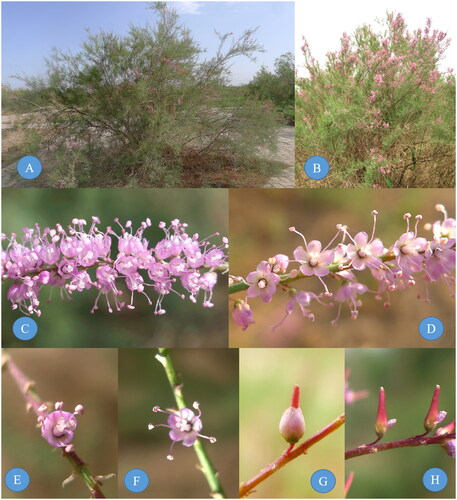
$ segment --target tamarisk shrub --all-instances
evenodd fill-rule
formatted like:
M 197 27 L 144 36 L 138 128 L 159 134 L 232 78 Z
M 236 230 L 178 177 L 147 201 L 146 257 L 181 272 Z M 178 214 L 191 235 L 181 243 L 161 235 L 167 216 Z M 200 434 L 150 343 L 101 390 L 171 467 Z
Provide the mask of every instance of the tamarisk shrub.
M 181 22 L 176 11 L 163 2 L 153 4 L 154 23 L 131 27 L 126 36 L 104 31 L 89 34 L 78 52 L 73 54 L 55 50 L 47 61 L 47 73 L 43 79 L 26 79 L 27 86 L 43 92 L 49 108 L 47 122 L 54 128 L 48 153 L 54 167 L 51 181 L 55 187 L 132 186 L 180 186 L 186 158 L 200 158 L 210 169 L 215 157 L 249 157 L 258 146 L 275 144 L 271 137 L 276 126 L 273 113 L 266 113 L 262 102 L 246 95 L 242 103 L 228 110 L 220 110 L 215 103 L 220 89 L 229 82 L 229 67 L 236 57 L 252 58 L 262 48 L 255 39 L 255 29 L 248 29 L 239 35 L 215 33 L 218 38 L 214 57 L 203 59 L 203 50 Z
M 360 26 L 351 36 L 344 32 L 341 38 L 341 50 L 327 53 L 326 63 L 322 66 L 312 55 L 311 48 L 305 39 L 302 48 L 307 76 L 297 80 L 296 137 L 299 161 L 301 165 L 308 157 L 319 154 L 328 158 L 333 168 L 329 183 L 336 186 L 395 187 L 451 187 L 454 183 L 455 145 L 455 77 L 451 68 L 442 71 L 439 64 L 450 42 L 446 33 L 433 28 L 428 18 L 425 27 L 411 31 L 407 29 L 406 21 L 401 14 L 388 13 L 378 32 L 369 25 Z

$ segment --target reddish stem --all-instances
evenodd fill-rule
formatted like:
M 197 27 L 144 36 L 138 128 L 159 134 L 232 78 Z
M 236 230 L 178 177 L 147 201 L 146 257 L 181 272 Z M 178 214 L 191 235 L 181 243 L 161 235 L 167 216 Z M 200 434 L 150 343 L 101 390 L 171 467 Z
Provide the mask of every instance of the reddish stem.
M 354 476 L 354 472 L 351 471 L 349 475 L 347 480 L 346 481 L 344 490 L 345 492 L 345 497 L 346 497 L 352 484 Z
M 416 436 L 388 443 L 378 444 L 362 445 L 356 448 L 346 451 L 345 456 L 345 460 L 352 458 L 365 455 L 398 448 L 409 447 L 424 446 L 426 445 L 441 444 L 447 440 L 451 439 L 455 439 L 455 433 L 450 434 L 436 435 L 427 437 L 423 436 Z
M 332 422 L 305 441 L 296 448 L 288 453 L 284 453 L 276 460 L 262 469 L 258 474 L 251 479 L 241 484 L 239 491 L 240 498 L 247 496 L 255 486 L 262 482 L 278 470 L 291 461 L 303 454 L 307 453 L 308 449 L 327 436 L 335 431 L 344 424 L 346 415 L 342 414 Z

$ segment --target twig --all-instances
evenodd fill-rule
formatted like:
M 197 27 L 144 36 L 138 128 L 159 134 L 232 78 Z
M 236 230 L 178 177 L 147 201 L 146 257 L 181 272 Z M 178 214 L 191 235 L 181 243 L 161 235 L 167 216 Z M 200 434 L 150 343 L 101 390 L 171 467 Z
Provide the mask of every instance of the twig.
M 455 439 L 455 433 L 453 433 L 440 435 L 426 436 L 421 435 L 387 443 L 381 444 L 362 445 L 358 447 L 345 452 L 345 460 L 356 457 L 388 450 L 393 449 L 406 447 L 427 446 L 425 445 L 441 444 L 450 439 Z
M 208 483 L 213 498 L 227 498 L 218 477 L 218 472 L 214 467 L 200 439 L 197 439 L 193 445 L 194 450 L 200 463 L 201 469 Z M 155 357 L 163 366 L 168 380 L 170 384 L 178 409 L 188 408 L 185 401 L 182 391 L 182 383 L 174 367 L 168 348 L 158 348 L 159 353 Z
M 305 441 L 294 450 L 287 453 L 284 453 L 276 460 L 262 469 L 256 476 L 240 485 L 239 494 L 240 498 L 246 497 L 253 488 L 262 482 L 285 465 L 303 454 L 307 453 L 308 449 L 336 430 L 345 423 L 345 415 L 342 414 L 332 422 Z
M 2 360 L 2 364 L 9 372 L 19 389 L 25 400 L 27 405 L 27 409 L 32 409 L 39 416 L 38 408 L 44 404 L 34 389 L 35 383 L 26 376 L 19 368 L 11 358 L 10 354 L 3 352 Z M 92 498 L 106 498 L 101 490 L 100 485 L 97 479 L 91 472 L 87 465 L 74 451 L 66 452 L 62 448 L 62 456 L 68 460 L 72 466 L 73 471 L 69 479 L 79 476 L 85 484 L 89 490 Z M 67 480 L 63 482 L 63 486 L 66 484 Z

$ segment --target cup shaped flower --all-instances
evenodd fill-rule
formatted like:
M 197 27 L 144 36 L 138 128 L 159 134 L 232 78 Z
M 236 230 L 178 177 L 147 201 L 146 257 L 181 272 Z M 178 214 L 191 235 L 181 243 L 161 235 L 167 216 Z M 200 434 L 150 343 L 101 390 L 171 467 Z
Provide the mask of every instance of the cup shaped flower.
M 396 423 L 396 419 L 392 419 L 388 420 L 386 413 L 385 396 L 385 392 L 382 386 L 379 391 L 378 409 L 376 421 L 375 426 L 375 432 L 380 440 L 386 432 Z
M 258 296 L 266 303 L 270 302 L 276 290 L 276 287 L 280 280 L 279 276 L 271 271 L 271 267 L 267 261 L 261 261 L 256 270 L 247 275 L 246 280 L 250 286 L 247 291 L 247 297 L 253 298 Z
M 429 410 L 424 420 L 424 427 L 427 433 L 434 429 L 438 423 L 439 423 L 445 419 L 447 412 L 445 411 L 439 411 L 440 386 L 436 385 L 430 406 Z
M 166 411 L 157 406 L 154 407 L 152 411 L 165 413 L 169 415 L 167 420 L 167 424 L 149 424 L 147 429 L 151 430 L 160 426 L 170 428 L 169 436 L 172 441 L 169 454 L 167 457 L 168 460 L 173 460 L 172 450 L 175 442 L 181 441 L 184 446 L 189 447 L 193 445 L 197 439 L 199 437 L 207 439 L 212 443 L 216 442 L 216 438 L 203 435 L 200 432 L 203 426 L 201 418 L 201 413 L 198 402 L 194 402 L 192 407 L 198 411 L 197 415 L 191 410 L 187 408 L 176 410 Z
M 284 411 L 280 420 L 279 427 L 280 433 L 289 444 L 296 444 L 301 438 L 305 431 L 305 420 L 301 409 L 299 406 L 299 401 L 300 389 L 297 384 L 294 388 L 292 396 L 291 406 Z
M 81 405 L 77 405 L 74 412 L 70 413 L 62 410 L 64 404 L 60 402 L 55 405 L 56 411 L 48 413 L 45 405 L 42 405 L 39 410 L 43 413 L 38 418 L 38 420 L 41 425 L 41 433 L 44 439 L 53 447 L 67 448 L 70 446 L 74 436 L 74 432 L 77 426 L 77 422 L 76 415 L 83 414 L 85 408 Z

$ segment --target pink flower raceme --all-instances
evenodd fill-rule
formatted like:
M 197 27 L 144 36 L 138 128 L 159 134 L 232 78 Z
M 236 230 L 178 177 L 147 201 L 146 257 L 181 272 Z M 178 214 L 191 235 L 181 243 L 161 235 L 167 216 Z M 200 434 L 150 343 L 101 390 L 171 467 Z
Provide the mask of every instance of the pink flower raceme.
M 103 233 L 99 228 L 100 220 L 93 216 L 90 228 L 86 230 L 86 220 L 74 219 L 66 231 L 59 223 L 55 228 L 24 228 L 21 243 L 15 234 L 8 238 L 2 234 L 2 239 L 8 241 L 7 248 L 2 251 L 2 278 L 14 280 L 7 294 L 13 309 L 18 309 L 27 314 L 41 315 L 39 295 L 41 289 L 47 285 L 60 288 L 67 295 L 95 288 L 98 292 L 92 312 L 97 311 L 100 298 L 104 297 L 109 312 L 118 311 L 124 308 L 135 309 L 134 298 L 142 294 L 149 305 L 153 304 L 147 292 L 148 288 L 153 289 L 159 296 L 156 301 L 154 314 L 165 314 L 162 304 L 164 297 L 173 292 L 196 303 L 198 294 L 203 295 L 202 306 L 212 307 L 212 293 L 217 280 L 216 269 L 227 264 L 228 240 L 224 237 L 219 245 L 210 243 L 209 238 L 200 238 L 198 234 L 191 235 L 187 233 L 187 224 L 174 219 L 168 228 L 164 221 L 159 224 L 166 236 L 153 247 L 143 234 L 152 224 L 148 217 L 134 233 L 130 220 L 123 226 L 115 219 L 120 229 L 120 235 L 109 226 Z M 130 294 L 130 300 L 126 302 L 119 300 L 124 294 L 122 283 Z M 184 293 L 176 291 L 177 283 L 183 287 Z
M 161 412 L 169 415 L 167 420 L 167 424 L 148 424 L 148 429 L 151 430 L 158 426 L 170 428 L 169 436 L 172 441 L 169 454 L 167 457 L 168 460 L 173 460 L 172 449 L 175 442 L 182 441 L 182 445 L 189 447 L 193 445 L 197 439 L 199 437 L 207 439 L 212 443 L 216 443 L 216 438 L 203 435 L 200 432 L 203 426 L 201 418 L 201 414 L 200 407 L 198 402 L 194 402 L 192 407 L 198 411 L 197 416 L 192 410 L 185 408 L 179 410 L 165 411 L 156 406 L 153 409 L 154 412 Z
M 324 249 L 320 241 L 312 240 L 309 244 L 305 237 L 293 227 L 288 229 L 303 238 L 304 244 L 293 251 L 294 259 L 290 259 L 286 254 L 278 254 L 271 258 L 260 262 L 256 270 L 248 274 L 246 280 L 231 276 L 232 282 L 243 282 L 247 287 L 247 298 L 259 297 L 265 302 L 269 303 L 278 290 L 286 291 L 289 297 L 284 318 L 272 328 L 279 327 L 298 304 L 304 317 L 314 321 L 315 314 L 311 306 L 312 300 L 327 306 L 339 305 L 337 317 L 331 324 L 337 325 L 344 301 L 348 304 L 353 319 L 357 318 L 362 304 L 361 295 L 374 292 L 378 300 L 385 299 L 384 306 L 391 306 L 391 293 L 423 284 L 426 292 L 424 300 L 429 300 L 429 284 L 443 280 L 453 291 L 455 280 L 453 273 L 455 266 L 455 243 L 456 225 L 454 219 L 449 218 L 443 206 L 437 204 L 436 209 L 444 214 L 444 220 L 425 225 L 425 230 L 433 230 L 433 237 L 427 238 L 418 235 L 422 215 L 416 215 L 414 232 L 410 230 L 409 222 L 411 215 L 407 213 L 403 216 L 407 223 L 407 230 L 388 246 L 375 236 L 377 212 L 372 210 L 374 221 L 370 236 L 363 230 L 352 236 L 345 225 L 338 224 L 336 234 Z M 231 312 L 235 322 L 244 329 L 253 323 L 251 309 L 241 301 Z M 296 289 L 300 281 L 307 282 L 305 278 L 318 279 L 324 287 L 324 293 L 319 295 L 307 290 Z M 378 284 L 377 289 L 372 290 L 359 279 L 363 271 L 368 271 Z M 11 290 L 15 294 L 20 294 L 21 290 Z M 330 291 L 329 286 L 334 286 L 336 291 Z M 33 290 L 34 283 L 27 283 Z M 341 241 L 334 243 L 340 235 Z M 377 148 L 371 148 L 374 154 Z
M 73 413 L 62 411 L 63 405 L 62 401 L 55 404 L 55 411 L 49 413 L 46 405 L 42 405 L 38 410 L 39 414 L 38 421 L 41 427 L 41 434 L 48 442 L 53 447 L 65 448 L 66 453 L 73 450 L 72 442 L 77 424 L 76 416 L 84 414 L 84 407 L 81 405 L 77 405 Z

